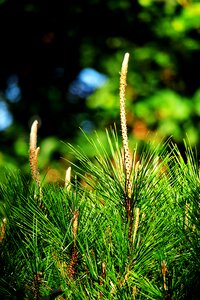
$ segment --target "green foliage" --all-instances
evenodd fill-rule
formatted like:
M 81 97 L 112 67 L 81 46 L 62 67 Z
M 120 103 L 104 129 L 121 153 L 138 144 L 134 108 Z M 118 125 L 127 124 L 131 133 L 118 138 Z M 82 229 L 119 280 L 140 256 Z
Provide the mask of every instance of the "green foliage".
M 79 68 L 91 66 L 107 74 L 109 78 L 107 83 L 82 102 L 68 104 L 63 109 L 63 91 L 56 85 L 37 87 L 42 93 L 38 99 L 46 99 L 51 109 L 59 115 L 59 122 L 47 114 L 47 103 L 44 110 L 49 119 L 55 134 L 70 137 L 67 152 L 65 143 L 61 143 L 53 136 L 45 136 L 40 145 L 39 167 L 43 171 L 42 194 L 36 184 L 30 180 L 27 158 L 28 148 L 28 136 L 20 122 L 9 128 L 3 140 L 0 156 L 0 165 L 8 167 L 0 170 L 0 251 L 1 265 L 0 294 L 3 299 L 38 299 L 47 295 L 56 288 L 60 288 L 67 299 L 189 299 L 194 300 L 198 299 L 200 284 L 198 279 L 200 266 L 199 255 L 199 197 L 200 191 L 198 157 L 194 155 L 193 147 L 199 142 L 199 132 L 200 96 L 198 70 L 198 60 L 195 60 L 200 49 L 199 34 L 199 1 L 165 1 L 141 0 L 134 3 L 127 1 L 119 2 L 108 0 L 106 6 L 109 13 L 119 12 L 117 19 L 119 27 L 114 24 L 114 32 L 108 30 L 108 34 L 93 41 L 89 34 L 83 37 L 80 47 Z M 102 128 L 110 126 L 118 120 L 118 108 L 119 71 L 125 48 L 130 54 L 130 59 L 127 92 L 127 121 L 130 132 L 130 142 L 133 146 L 131 178 L 132 194 L 130 200 L 126 196 L 127 179 L 125 174 L 124 157 L 117 130 L 102 132 Z M 59 180 L 58 184 L 48 184 L 48 168 L 54 169 L 53 177 L 64 178 L 60 169 L 56 172 L 58 163 L 66 170 L 70 160 L 73 167 L 73 177 L 69 186 L 64 188 L 64 180 Z M 92 120 L 96 131 L 83 136 L 76 133 L 75 127 L 85 118 Z M 153 143 L 152 136 L 157 131 L 159 141 L 172 136 L 173 142 Z M 184 137 L 188 136 L 190 147 L 185 145 L 185 152 L 178 151 Z M 39 104 L 34 101 L 29 112 L 31 116 L 38 113 Z M 34 13 L 39 10 L 31 4 L 25 6 L 23 11 Z M 68 115 L 65 125 L 59 123 L 65 116 L 69 106 L 73 113 Z M 67 34 L 71 37 L 76 36 L 78 29 L 74 28 Z M 71 4 L 70 13 L 74 8 L 79 18 L 81 9 L 77 9 Z M 99 0 L 88 2 L 96 7 L 101 4 Z M 101 48 L 101 39 L 105 41 L 107 51 Z M 12 147 L 6 148 L 7 140 Z M 17 162 L 13 155 L 12 149 L 17 157 Z M 58 159 L 62 155 L 66 160 Z M 137 141 L 144 140 L 143 145 Z M 75 143 L 81 147 L 73 147 Z M 111 18 L 108 25 L 112 25 Z
M 19 15 L 24 18 L 21 23 L 27 23 L 27 30 L 32 33 L 24 37 L 22 28 L 16 26 L 10 33 L 14 32 L 14 37 L 10 36 L 9 40 L 15 40 L 15 36 L 19 36 L 20 45 L 29 55 L 24 62 L 24 50 L 19 50 L 15 52 L 21 54 L 20 58 L 9 54 L 8 61 L 13 56 L 13 61 L 6 65 L 6 69 L 1 68 L 4 77 L 13 72 L 20 75 L 20 84 L 23 88 L 21 101 L 17 104 L 9 104 L 15 119 L 14 125 L 1 134 L 0 166 L 12 166 L 23 170 L 24 174 L 28 174 L 28 167 L 25 158 L 29 132 L 28 125 L 33 116 L 39 116 L 42 121 L 42 141 L 49 145 L 49 153 L 41 163 L 42 170 L 48 166 L 54 173 L 57 168 L 58 176 L 62 176 L 66 166 L 60 157 L 70 158 L 64 151 L 61 143 L 55 142 L 55 137 L 75 144 L 79 144 L 80 137 L 78 128 L 85 119 L 93 124 L 90 134 L 94 128 L 100 135 L 102 128 L 108 127 L 119 119 L 118 110 L 119 71 L 124 52 L 130 52 L 130 59 L 127 91 L 128 121 L 132 143 L 138 140 L 147 140 L 147 132 L 157 132 L 161 138 L 172 137 L 175 142 L 181 144 L 186 135 L 190 136 L 190 141 L 193 148 L 199 143 L 199 117 L 200 113 L 199 100 L 199 80 L 200 20 L 199 16 L 200 6 L 199 1 L 177 0 L 166 1 L 147 0 L 129 1 L 112 1 L 88 0 L 83 3 L 58 3 L 49 4 L 47 11 L 45 2 L 35 3 L 31 1 L 25 5 L 22 0 L 18 5 L 10 4 L 6 1 L 0 1 L 2 17 L 6 15 L 3 9 L 16 18 L 13 23 L 18 24 Z M 75 78 L 81 69 L 90 67 L 107 75 L 109 79 L 107 83 L 85 99 L 78 99 L 72 104 L 68 91 L 68 87 Z M 145 129 L 142 135 L 138 127 L 138 122 Z M 34 67 L 32 57 L 38 57 Z M 2 28 L 6 27 L 7 17 L 2 24 Z M 91 17 L 90 23 L 84 21 L 88 19 L 88 13 Z M 8 69 L 14 64 L 16 71 Z M 2 38 L 2 45 L 7 44 L 3 38 L 4 34 Z M 10 49 L 16 48 L 11 44 Z M 89 147 L 83 143 L 82 147 Z M 47 125 L 47 115 L 49 120 Z M 33 25 L 37 23 L 38 27 Z
M 86 103 L 89 109 L 95 110 L 99 121 L 99 126 L 111 124 L 116 120 L 117 113 L 116 109 L 118 94 L 118 75 L 120 62 L 124 49 L 128 50 L 131 58 L 129 66 L 129 70 L 127 96 L 129 111 L 132 116 L 128 125 L 132 130 L 134 140 L 143 139 L 143 135 L 137 134 L 137 127 L 138 121 L 143 123 L 147 132 L 156 131 L 163 138 L 172 137 L 175 142 L 181 144 L 186 135 L 190 136 L 190 142 L 193 147 L 199 142 L 199 124 L 198 119 L 199 113 L 197 97 L 199 88 L 196 84 L 195 67 L 192 70 L 192 65 L 196 63 L 192 59 L 200 48 L 199 38 L 198 40 L 200 23 L 199 12 L 199 2 L 177 1 L 163 1 L 159 3 L 156 1 L 148 1 L 137 1 L 141 6 L 134 20 L 129 21 L 129 26 L 136 23 L 139 32 L 141 28 L 142 41 L 138 40 L 136 35 L 131 39 L 130 37 L 126 38 L 120 36 L 112 37 L 108 40 L 110 47 L 116 49 L 111 57 L 107 57 L 101 61 L 101 66 L 110 77 L 109 81 L 105 86 L 98 90 L 90 97 Z M 185 74 L 186 69 L 191 79 Z
M 128 218 L 127 197 L 125 190 L 126 182 L 121 147 L 116 130 L 106 131 L 107 141 L 102 142 L 98 135 L 93 138 L 85 137 L 85 144 L 89 143 L 93 149 L 94 157 L 88 156 L 84 152 L 84 147 L 77 148 L 69 144 L 68 149 L 78 162 L 72 167 L 74 175 L 68 187 L 46 184 L 42 185 L 42 195 L 36 184 L 26 179 L 19 173 L 5 171 L 4 180 L 0 183 L 1 206 L 1 270 L 3 274 L 0 280 L 0 295 L 5 299 L 38 299 L 56 288 L 60 288 L 68 299 L 198 299 L 200 262 L 199 257 L 199 196 L 200 192 L 199 175 L 199 167 L 194 152 L 186 145 L 184 158 L 176 145 L 170 142 L 158 145 L 151 143 L 144 147 L 138 161 L 137 150 L 132 152 L 133 161 L 131 177 L 132 193 L 130 204 L 132 219 Z

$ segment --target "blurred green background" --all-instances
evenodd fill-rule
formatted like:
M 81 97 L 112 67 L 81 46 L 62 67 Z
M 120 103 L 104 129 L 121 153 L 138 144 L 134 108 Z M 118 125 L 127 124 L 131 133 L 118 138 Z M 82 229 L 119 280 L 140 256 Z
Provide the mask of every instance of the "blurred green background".
M 188 136 L 192 146 L 198 147 L 200 138 L 200 1 L 184 0 L 75 0 L 58 1 L 0 0 L 0 166 L 19 168 L 26 174 L 30 174 L 28 158 L 30 125 L 34 119 L 39 119 L 38 144 L 40 148 L 39 166 L 48 181 L 63 180 L 65 171 L 69 164 L 67 160 L 73 160 L 65 144 L 69 142 L 82 148 L 90 156 L 94 156 L 84 139 L 80 127 L 90 136 L 95 135 L 95 130 L 101 139 L 105 140 L 104 127 L 108 128 L 115 123 L 120 133 L 119 114 L 119 73 L 125 52 L 130 52 L 127 93 L 127 120 L 131 146 L 137 141 L 144 143 L 151 138 L 166 139 L 171 136 L 178 145 L 182 146 L 184 137 Z

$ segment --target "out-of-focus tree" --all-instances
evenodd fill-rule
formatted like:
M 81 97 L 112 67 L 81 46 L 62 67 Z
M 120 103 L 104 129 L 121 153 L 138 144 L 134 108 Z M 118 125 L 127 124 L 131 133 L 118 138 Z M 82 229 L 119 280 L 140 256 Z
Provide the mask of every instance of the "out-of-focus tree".
M 117 1 L 110 0 L 62 1 L 58 3 L 46 1 L 16 1 L 6 0 L 0 2 L 0 25 L 1 47 L 0 76 L 0 118 L 3 119 L 3 106 L 10 115 L 10 126 L 0 132 L 1 145 L 0 154 L 0 164 L 20 167 L 24 172 L 28 172 L 28 136 L 31 123 L 35 117 L 42 123 L 39 130 L 40 158 L 40 166 L 45 170 L 50 167 L 51 179 L 61 175 L 55 171 L 68 166 L 61 156 L 69 157 L 65 146 L 60 140 L 80 144 L 90 156 L 90 151 L 83 142 L 79 127 L 92 136 L 95 129 L 103 139 L 103 129 L 119 121 L 119 71 L 125 51 L 130 53 L 127 93 L 127 120 L 132 141 L 145 140 L 157 132 L 157 136 L 166 138 L 172 135 L 174 140 L 180 144 L 187 133 L 192 145 L 197 145 L 199 141 L 200 120 L 200 72 L 200 1 L 174 0 L 143 0 L 133 1 L 129 0 Z
M 138 1 L 141 6 L 140 10 L 137 15 L 137 20 L 141 22 L 137 29 L 140 34 L 140 40 L 134 37 L 134 32 L 137 28 L 132 27 L 133 36 L 126 39 L 120 37 L 110 38 L 110 43 L 119 49 L 105 62 L 107 71 L 111 79 L 105 86 L 90 96 L 87 102 L 88 107 L 94 109 L 99 109 L 102 111 L 100 120 L 107 120 L 109 123 L 111 118 L 116 118 L 118 114 L 118 104 L 117 100 L 118 90 L 118 77 L 117 66 L 120 62 L 124 48 L 130 52 L 131 56 L 129 67 L 127 95 L 129 109 L 128 118 L 129 125 L 135 138 L 144 139 L 149 131 L 155 131 L 159 133 L 161 137 L 168 137 L 172 135 L 174 140 L 180 144 L 187 134 L 192 145 L 196 145 L 199 140 L 199 131 L 200 127 L 199 116 L 199 98 L 200 92 L 199 88 L 200 76 L 198 71 L 199 67 L 199 56 L 200 44 L 199 40 L 200 30 L 200 3 L 196 2 L 178 1 Z

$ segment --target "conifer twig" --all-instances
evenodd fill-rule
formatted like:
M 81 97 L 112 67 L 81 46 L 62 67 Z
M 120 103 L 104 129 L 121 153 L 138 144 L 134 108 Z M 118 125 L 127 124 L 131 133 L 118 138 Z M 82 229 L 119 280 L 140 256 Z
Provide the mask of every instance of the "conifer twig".
M 75 210 L 73 213 L 73 232 L 72 230 L 74 241 L 74 245 L 76 245 L 76 239 L 78 227 L 78 217 L 79 213 L 78 210 Z
M 76 239 L 78 227 L 78 217 L 79 213 L 78 210 L 74 210 L 73 213 L 73 218 L 72 223 L 73 221 L 72 227 L 72 231 L 74 243 L 72 248 L 71 261 L 70 259 L 69 270 L 69 277 L 73 279 L 73 277 L 75 273 L 75 269 L 77 261 L 78 256 L 78 252 L 76 248 Z
M 121 69 L 120 78 L 120 118 L 121 124 L 122 138 L 124 154 L 124 159 L 125 177 L 126 181 L 125 184 L 126 206 L 128 222 L 129 222 L 129 239 L 132 235 L 133 217 L 131 210 L 131 206 L 132 186 L 130 181 L 131 171 L 131 160 L 128 143 L 127 125 L 126 118 L 125 102 L 126 82 L 127 73 L 128 69 L 129 53 L 126 53 L 123 60 Z
M 140 210 L 137 206 L 135 209 L 135 218 L 134 223 L 135 221 L 134 225 L 133 240 L 133 245 L 135 242 L 136 236 L 139 225 L 139 222 Z
M 189 207 L 190 207 L 189 203 L 186 202 L 185 209 L 185 230 L 188 230 L 189 224 L 188 216 L 189 212 Z
M 2 242 L 4 238 L 6 231 L 5 232 L 6 222 L 7 222 L 6 218 L 3 218 L 0 230 L 0 242 Z
M 68 190 L 66 191 L 70 191 L 71 185 L 71 167 L 68 167 L 66 171 L 65 178 L 65 188 Z
M 129 198 L 131 197 L 132 192 L 131 183 L 130 185 L 131 165 L 131 161 L 128 143 L 127 124 L 126 118 L 125 103 L 126 82 L 127 73 L 128 69 L 129 53 L 126 53 L 123 60 L 121 69 L 120 78 L 120 116 L 121 124 L 122 138 L 124 153 L 124 164 L 126 176 L 126 191 Z
M 171 280 L 169 272 L 167 268 L 167 264 L 165 260 L 164 259 L 161 263 L 161 270 L 163 279 L 163 283 L 164 297 L 163 299 L 170 300 L 172 299 L 171 291 L 171 287 L 169 285 L 171 282 Z
M 37 134 L 38 122 L 36 119 L 31 126 L 30 139 L 30 144 L 29 155 L 30 167 L 33 180 L 35 181 L 40 189 L 40 193 L 41 191 L 40 178 L 40 174 L 38 168 L 38 156 L 40 148 L 38 147 L 37 146 Z
M 104 262 L 102 262 L 102 275 L 100 279 L 100 283 L 99 281 L 100 286 L 103 286 L 103 280 L 105 279 L 106 273 L 106 263 Z M 103 299 L 103 293 L 104 292 L 100 291 L 100 299 Z

